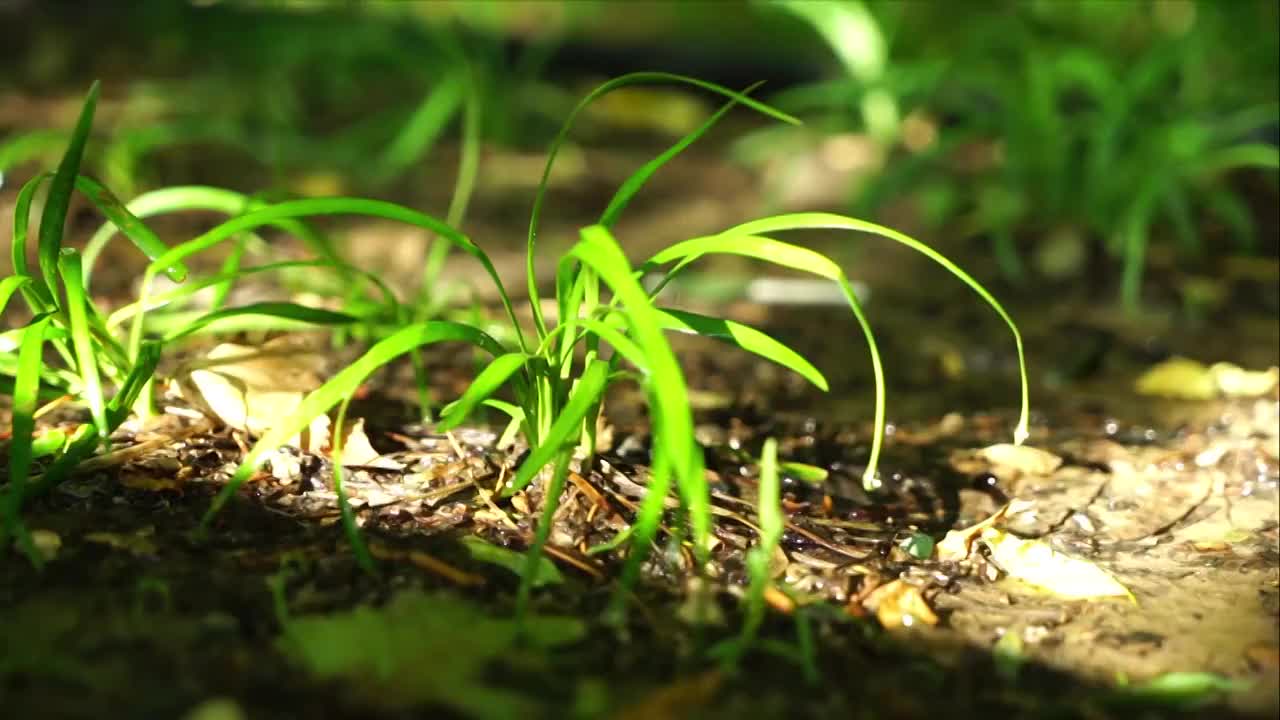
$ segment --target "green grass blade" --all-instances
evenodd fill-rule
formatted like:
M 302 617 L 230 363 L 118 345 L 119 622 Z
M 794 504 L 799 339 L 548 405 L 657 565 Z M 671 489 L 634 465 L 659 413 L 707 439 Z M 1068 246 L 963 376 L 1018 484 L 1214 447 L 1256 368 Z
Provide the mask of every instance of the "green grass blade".
M 1021 388 L 1021 409 L 1019 421 L 1014 433 L 1015 442 L 1021 444 L 1029 434 L 1029 395 L 1024 348 L 1021 334 L 1011 317 L 999 302 L 979 283 L 961 268 L 929 246 L 902 233 L 877 224 L 843 216 L 825 213 L 798 213 L 767 218 L 743 224 L 725 232 L 731 235 L 741 233 L 749 235 L 795 229 L 841 229 L 871 234 L 900 243 L 917 251 L 937 263 L 976 292 L 1006 323 L 1014 337 L 1019 364 Z
M 682 137 L 679 141 L 636 171 L 620 186 L 598 221 L 599 225 L 612 228 L 620 215 L 638 192 L 659 169 L 694 143 L 719 122 L 722 117 L 739 103 L 734 99 L 730 99 L 699 127 Z M 741 92 L 745 97 L 761 86 L 764 82 L 756 82 Z
M 13 294 L 31 284 L 31 278 L 23 275 L 13 275 L 0 280 L 0 314 L 2 314 Z
M 310 260 L 306 261 L 284 261 L 239 269 L 204 278 L 198 281 L 189 280 L 181 286 L 166 292 L 150 296 L 145 307 L 147 313 L 196 294 L 206 288 L 261 273 L 303 268 L 332 268 L 363 277 L 373 283 L 380 291 L 390 316 L 395 317 L 399 303 L 392 289 L 376 274 L 366 272 L 352 266 L 335 266 L 330 260 Z M 140 302 L 134 302 L 116 309 L 105 321 L 105 327 L 114 329 L 144 309 Z
M 46 173 L 33 178 L 23 185 L 18 194 L 15 202 L 13 230 L 11 240 L 10 256 L 14 274 L 36 279 L 30 272 L 26 254 L 27 250 L 26 245 L 29 232 L 30 210 L 35 195 L 42 184 L 52 178 L 52 174 Z M 34 313 L 49 312 L 54 306 L 53 289 L 44 282 L 34 282 L 22 288 L 24 296 Z
M 618 77 L 601 84 L 579 102 L 568 116 L 549 148 L 543 174 L 535 194 L 527 236 L 527 279 L 529 296 L 536 326 L 540 338 L 547 334 L 547 326 L 541 312 L 535 265 L 535 246 L 543 206 L 553 165 L 561 148 L 566 141 L 579 114 L 594 101 L 620 88 L 633 85 L 670 83 L 691 85 L 721 95 L 773 118 L 796 125 L 800 124 L 799 120 L 789 115 L 722 86 L 693 78 L 664 72 L 637 72 Z
M 1280 169 L 1280 149 L 1273 145 L 1261 143 L 1247 143 L 1233 146 L 1214 152 L 1204 161 L 1199 170 L 1203 175 L 1212 176 L 1227 171 L 1242 168 L 1253 168 L 1265 170 L 1273 170 Z
M 230 219 L 192 240 L 175 247 L 152 263 L 147 272 L 151 276 L 160 269 L 213 246 L 239 233 L 286 219 L 311 216 L 348 214 L 372 216 L 416 226 L 429 230 L 473 257 L 480 263 L 497 288 L 506 313 L 514 328 L 521 350 L 528 350 L 509 296 L 489 257 L 465 235 L 433 217 L 389 202 L 356 198 L 321 198 L 282 202 Z M 144 281 L 144 289 L 139 300 L 145 302 L 148 289 Z
M 50 317 L 38 317 L 28 327 L 20 346 L 13 394 L 11 440 L 8 447 L 8 485 L 3 498 L 3 512 L 0 516 L 0 549 L 7 547 L 10 534 L 28 540 L 21 545 L 34 564 L 39 564 L 40 558 L 31 546 L 21 522 L 20 513 L 32 460 L 32 446 L 35 423 L 34 414 L 37 408 L 45 329 L 48 325 Z
M 106 403 L 99 375 L 98 358 L 93 345 L 86 309 L 89 301 L 84 292 L 82 281 L 83 276 L 79 253 L 72 248 L 62 250 L 59 266 L 66 293 L 66 307 L 72 344 L 76 360 L 77 372 L 82 379 L 84 396 L 101 439 L 105 444 L 110 432 L 106 419 Z
M 460 398 L 447 409 L 437 427 L 439 431 L 451 430 L 467 419 L 477 406 L 481 404 L 502 386 L 517 371 L 524 366 L 527 356 L 522 353 L 508 353 L 497 357 L 475 378 Z
M 283 319 L 313 325 L 344 325 L 358 322 L 359 318 L 343 313 L 286 302 L 262 302 L 219 310 L 205 314 L 182 327 L 167 334 L 162 342 L 168 344 L 199 331 L 207 326 L 224 319 L 245 316 L 257 316 Z
M 673 309 L 657 308 L 664 329 L 695 334 L 727 342 L 791 370 L 802 376 L 824 392 L 828 390 L 828 384 L 821 372 L 795 351 L 766 334 L 752 327 L 736 322 Z
M 605 615 L 610 619 L 620 619 L 628 594 L 639 578 L 641 568 L 650 551 L 659 529 L 671 481 L 671 466 L 665 452 L 654 456 L 645 495 L 641 502 L 640 509 L 630 531 L 632 535 L 632 546 L 624 564 L 618 585 Z
M 149 260 L 154 260 L 170 250 L 143 221 L 128 211 L 127 207 L 104 186 L 91 178 L 79 174 L 75 180 L 75 186 L 84 195 L 101 211 L 116 228 L 133 242 L 136 247 L 144 253 Z M 163 269 L 164 273 L 175 282 L 182 282 L 186 278 L 188 269 L 180 262 Z
M 29 484 L 22 495 L 24 499 L 38 496 L 63 481 L 75 467 L 96 450 L 100 444 L 100 436 L 97 429 L 93 423 L 84 423 L 77 427 L 70 440 L 65 451 L 36 481 Z
M 569 253 L 593 268 L 612 290 L 625 309 L 632 336 L 645 355 L 649 372 L 646 383 L 653 414 L 655 448 L 670 455 L 669 460 L 689 516 L 699 565 L 705 562 L 710 534 L 710 502 L 704 474 L 702 450 L 694 440 L 693 422 L 685 379 L 674 354 L 666 340 L 659 316 L 637 279 L 621 248 L 606 228 L 594 226 L 582 229 L 582 239 Z
M 66 147 L 68 136 L 64 130 L 46 129 L 30 131 L 13 136 L 0 143 L 0 178 L 8 169 L 38 157 L 56 157 L 57 151 Z
M 516 604 L 516 622 L 522 626 L 527 613 L 529 598 L 535 581 L 539 576 L 540 563 L 544 561 L 542 551 L 548 539 L 554 523 L 554 517 L 564 488 L 573 454 L 572 450 L 562 449 L 557 456 L 551 479 L 546 489 L 543 511 L 535 533 L 534 539 L 527 552 L 521 575 Z
M 147 384 L 152 378 L 161 358 L 162 345 L 155 342 L 144 342 L 141 348 L 136 361 L 117 392 L 107 404 L 107 418 L 109 430 L 114 431 L 127 417 L 138 398 Z
M 247 211 L 267 206 L 264 202 L 228 189 L 206 186 L 175 186 L 145 193 L 131 200 L 126 206 L 129 213 L 140 219 L 179 211 L 211 211 L 234 217 Z M 330 241 L 323 235 L 304 223 L 294 219 L 282 219 L 268 224 L 299 238 L 321 257 L 340 262 L 340 257 Z M 87 288 L 97 260 L 106 245 L 119 231 L 115 224 L 109 221 L 97 230 L 86 245 L 83 255 Z
M 627 360 L 643 374 L 648 375 L 650 371 L 647 357 L 639 345 L 633 341 L 613 326 L 593 318 L 582 318 L 577 321 L 584 329 L 610 345 L 620 355 Z
M 346 494 L 343 481 L 344 473 L 342 462 L 347 411 L 354 394 L 349 392 L 342 400 L 333 425 L 331 457 L 335 492 L 338 497 L 344 532 L 353 550 L 358 566 L 370 575 L 377 576 L 377 570 L 373 558 L 364 542 L 354 517 L 354 511 Z
M 465 90 L 463 73 L 446 71 L 438 85 L 429 92 L 376 162 L 374 180 L 380 183 L 389 181 L 402 173 L 419 160 L 440 136 L 462 103 Z
M 607 384 L 609 373 L 608 363 L 596 361 L 587 366 L 570 395 L 569 399 L 537 447 L 532 450 L 504 491 L 507 496 L 527 486 L 541 470 L 559 454 L 566 446 L 576 442 L 580 435 L 582 422 L 602 395 Z
M 72 134 L 66 151 L 53 178 L 41 219 L 38 241 L 38 254 L 40 267 L 51 296 L 56 296 L 57 279 L 60 253 L 67 212 L 93 119 L 100 87 L 95 80 L 89 91 Z
M 447 321 L 429 321 L 407 327 L 375 344 L 358 359 L 305 398 L 293 414 L 281 421 L 261 438 L 242 461 L 235 474 L 215 499 L 201 522 L 201 531 L 205 530 L 216 514 L 257 467 L 265 454 L 277 448 L 308 425 L 312 420 L 330 409 L 352 392 L 370 375 L 379 368 L 399 356 L 421 346 L 438 342 L 461 341 L 477 346 L 495 356 L 504 352 L 500 345 L 488 335 L 470 326 Z
M 814 251 L 770 238 L 756 235 L 735 235 L 724 233 L 718 235 L 696 238 L 675 244 L 655 255 L 645 266 L 653 266 L 678 261 L 676 267 L 668 272 L 668 278 L 690 263 L 707 254 L 719 253 L 739 255 L 814 274 L 831 280 L 836 283 L 854 315 L 868 345 L 868 353 L 872 363 L 875 397 L 872 443 L 867 466 L 863 475 L 863 486 L 869 491 L 879 486 L 877 475 L 878 463 L 883 443 L 885 416 L 885 387 L 883 366 L 874 333 L 851 285 L 841 269 L 828 258 Z

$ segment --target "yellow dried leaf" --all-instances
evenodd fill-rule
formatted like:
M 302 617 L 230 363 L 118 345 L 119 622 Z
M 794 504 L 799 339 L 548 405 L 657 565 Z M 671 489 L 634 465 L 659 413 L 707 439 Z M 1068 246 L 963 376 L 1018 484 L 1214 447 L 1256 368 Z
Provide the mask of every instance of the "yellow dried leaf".
M 1272 367 L 1265 371 L 1248 371 L 1232 363 L 1220 362 L 1210 366 L 1209 371 L 1219 391 L 1223 396 L 1244 398 L 1261 396 L 1270 393 L 1280 379 L 1280 368 Z
M 350 425 L 342 444 L 342 452 L 341 457 L 343 466 L 354 466 L 375 467 L 398 471 L 403 469 L 403 465 L 389 458 L 383 458 L 372 446 L 364 429 L 364 419 L 360 418 Z
M 1184 399 L 1211 399 L 1217 394 L 1217 386 L 1208 368 L 1201 363 L 1185 358 L 1175 357 L 1158 364 L 1148 370 L 1139 377 L 1135 384 L 1135 389 L 1139 394 Z
M 1280 381 L 1280 368 L 1272 367 L 1264 371 L 1249 371 L 1231 363 L 1221 362 L 1209 366 L 1184 358 L 1172 358 L 1151 368 L 1137 380 L 1136 389 L 1141 394 L 1192 400 L 1211 399 L 1218 396 L 1231 397 L 1258 397 L 1271 392 Z
M 260 436 L 276 422 L 292 414 L 308 393 L 321 385 L 324 362 L 323 355 L 290 345 L 279 344 L 256 348 L 224 343 L 213 348 L 204 358 L 180 371 L 179 380 L 184 397 L 227 425 Z M 318 449 L 327 438 L 328 418 L 322 415 L 312 423 L 307 449 Z M 299 445 L 296 436 L 288 444 Z
M 983 448 L 976 452 L 978 456 L 999 467 L 1034 475 L 1050 475 L 1063 463 L 1063 459 L 1052 453 L 1025 445 L 1017 445 L 1006 443 L 1000 443 Z
M 1132 593 L 1109 574 L 1093 563 L 1060 553 L 1042 541 L 1023 539 L 993 527 L 982 530 L 981 539 L 990 549 L 992 559 L 996 565 L 1013 577 L 1046 590 L 1060 597 L 1071 599 L 1084 599 L 1120 596 L 1137 603 Z
M 967 559 L 972 551 L 972 544 L 985 530 L 1001 520 L 1010 512 L 1010 507 L 1016 504 L 1015 513 L 1021 511 L 1027 503 L 1023 501 L 1015 500 L 1004 505 L 989 517 L 982 521 L 966 528 L 948 531 L 944 539 L 935 545 L 936 555 L 939 560 L 945 562 L 957 562 Z
M 879 622 L 886 629 L 909 627 L 922 623 L 932 626 L 937 624 L 938 618 L 929 606 L 918 588 L 901 580 L 895 580 L 873 590 L 863 601 L 864 607 L 874 611 Z

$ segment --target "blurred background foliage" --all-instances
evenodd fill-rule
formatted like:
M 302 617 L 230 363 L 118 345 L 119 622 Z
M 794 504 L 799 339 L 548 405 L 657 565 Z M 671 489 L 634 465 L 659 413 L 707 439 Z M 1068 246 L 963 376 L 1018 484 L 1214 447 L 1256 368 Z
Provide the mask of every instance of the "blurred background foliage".
M 1122 303 L 1136 309 L 1152 259 L 1194 265 L 1212 257 L 1277 254 L 1278 13 L 1274 0 L 1028 0 L 957 4 L 937 2 L 471 2 L 337 3 L 269 1 L 84 3 L 11 1 L 0 5 L 9 40 L 0 50 L 0 173 L 50 166 L 62 149 L 75 107 L 90 78 L 103 78 L 107 97 L 89 167 L 124 198 L 167 182 L 210 182 L 249 192 L 388 194 L 429 167 L 452 178 L 456 161 L 439 155 L 456 144 L 466 107 L 477 109 L 478 134 L 488 146 L 531 151 L 543 148 L 586 87 L 609 75 L 644 69 L 687 73 L 738 87 L 766 79 L 762 98 L 804 119 L 804 128 L 748 126 L 725 151 L 736 162 L 761 171 L 767 210 L 839 208 L 967 239 L 997 261 L 1001 276 L 1012 286 L 1079 277 L 1100 265 L 1110 270 Z M 681 92 L 636 91 L 612 95 L 589 115 L 586 133 L 605 143 L 680 135 L 707 116 L 710 100 Z

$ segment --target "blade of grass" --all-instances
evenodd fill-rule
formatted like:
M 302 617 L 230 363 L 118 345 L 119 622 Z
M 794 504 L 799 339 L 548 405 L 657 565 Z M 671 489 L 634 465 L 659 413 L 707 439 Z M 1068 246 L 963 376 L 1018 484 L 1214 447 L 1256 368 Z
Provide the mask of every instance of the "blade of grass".
M 67 212 L 92 122 L 100 87 L 95 80 L 89 91 L 72 134 L 66 151 L 53 178 L 41 217 L 38 240 L 38 251 L 39 263 L 50 297 L 56 298 L 56 293 L 59 258 Z
M 723 341 L 762 357 L 797 373 L 823 391 L 828 391 L 828 384 L 821 372 L 795 351 L 766 334 L 752 327 L 736 322 L 668 308 L 657 308 L 664 329 L 694 334 Z
M 388 314 L 395 318 L 399 302 L 391 289 L 378 275 L 360 270 L 352 266 L 343 266 L 336 268 L 330 260 L 310 260 L 306 261 L 285 261 L 238 269 L 198 280 L 191 280 L 172 290 L 150 296 L 145 312 L 150 312 L 191 296 L 207 288 L 256 274 L 302 268 L 335 268 L 351 274 L 363 276 L 377 287 L 383 296 L 383 301 L 390 310 Z M 111 330 L 118 327 L 143 309 L 138 301 L 116 309 L 105 321 L 105 326 Z
M 359 567 L 372 577 L 377 575 L 376 565 L 361 535 L 355 520 L 353 509 L 346 494 L 343 483 L 344 469 L 342 463 L 342 456 L 345 443 L 346 414 L 354 393 L 348 393 L 341 402 L 333 425 L 332 446 L 330 454 L 332 462 L 334 489 L 338 497 L 344 532 L 352 549 Z
M 999 302 L 979 283 L 961 268 L 929 246 L 902 233 L 877 224 L 843 216 L 826 213 L 797 213 L 748 222 L 728 230 L 727 234 L 743 233 L 749 235 L 795 229 L 842 229 L 870 234 L 894 241 L 913 249 L 929 258 L 974 290 L 1005 322 L 1014 337 L 1019 363 L 1021 390 L 1020 418 L 1014 433 L 1015 443 L 1021 444 L 1029 434 L 1029 396 L 1024 349 L 1021 334 L 1011 317 Z
M 764 592 L 771 582 L 770 561 L 782 537 L 785 524 L 780 505 L 780 487 L 777 456 L 777 440 L 769 437 L 764 443 L 760 460 L 757 506 L 759 533 L 757 544 L 747 554 L 746 560 L 749 576 L 749 585 L 745 599 L 745 618 L 738 637 L 721 644 L 711 652 L 721 655 L 730 668 L 735 668 L 739 659 L 754 643 L 765 612 Z
M 41 185 L 53 177 L 49 172 L 35 177 L 23 185 L 19 192 L 15 202 L 13 231 L 11 239 L 10 257 L 14 274 L 31 278 L 33 282 L 28 286 L 22 288 L 23 294 L 34 314 L 50 312 L 54 307 L 53 289 L 44 282 L 34 282 L 37 278 L 31 274 L 26 256 L 31 204 Z
M 75 187 L 95 205 L 121 233 L 131 240 L 134 244 L 149 260 L 153 260 L 166 253 L 169 249 L 141 219 L 134 215 L 104 186 L 91 178 L 78 174 L 75 179 Z M 188 269 L 180 262 L 164 268 L 163 272 L 174 282 L 182 282 L 187 277 Z
M 343 313 L 286 302 L 261 302 L 242 306 L 223 309 L 208 313 L 167 334 L 162 342 L 169 344 L 194 333 L 213 323 L 224 319 L 245 316 L 254 316 L 278 318 L 314 325 L 343 325 L 358 322 L 359 318 Z
M 665 151 L 648 162 L 624 181 L 602 214 L 597 224 L 610 228 L 614 226 L 618 218 L 638 192 L 659 169 L 694 143 L 719 122 L 722 117 L 738 104 L 737 99 L 730 99 L 699 127 L 687 134 Z M 763 80 L 749 86 L 740 93 L 745 97 L 763 85 Z
M 175 186 L 145 193 L 131 200 L 126 206 L 128 212 L 140 219 L 178 211 L 211 211 L 230 216 L 237 216 L 247 211 L 264 207 L 267 203 L 228 189 L 206 186 Z M 282 219 L 267 224 L 298 237 L 321 257 L 337 262 L 342 262 L 336 249 L 326 237 L 303 222 L 293 219 Z M 83 253 L 87 287 L 98 258 L 106 245 L 119 231 L 115 224 L 109 221 L 99 228 L 87 243 Z
M 462 396 L 444 411 L 441 422 L 436 425 L 438 431 L 452 430 L 469 417 L 473 410 L 502 386 L 513 374 L 524 366 L 528 358 L 524 353 L 508 353 L 497 357 L 476 377 L 464 392 Z
M 429 92 L 383 153 L 375 162 L 374 181 L 380 183 L 386 182 L 401 174 L 422 157 L 425 151 L 433 145 L 456 113 L 464 95 L 464 75 L 457 72 L 446 71 L 440 83 Z
M 3 313 L 14 292 L 19 291 L 31 283 L 31 278 L 24 275 L 13 275 L 0 280 L 0 314 Z
M 868 320 L 847 278 L 839 266 L 826 257 L 814 251 L 767 237 L 752 235 L 734 235 L 723 233 L 719 235 L 696 238 L 677 243 L 661 251 L 646 263 L 646 267 L 678 261 L 676 266 L 668 272 L 661 285 L 681 269 L 706 254 L 722 253 L 740 255 L 824 277 L 836 283 L 850 308 L 866 340 L 872 365 L 875 394 L 874 427 L 868 463 L 862 478 L 864 488 L 870 491 L 881 485 L 877 475 L 879 457 L 883 443 L 885 415 L 885 392 L 884 373 L 877 342 Z
M 86 310 L 89 299 L 85 296 L 82 280 L 83 276 L 79 253 L 73 249 L 67 248 L 61 251 L 59 266 L 66 294 L 65 308 L 69 321 L 69 329 L 76 360 L 76 367 L 83 384 L 83 395 L 103 443 L 107 442 L 110 431 L 106 419 L 106 405 L 99 374 L 98 358 L 93 345 Z
M 8 537 L 12 535 L 17 537 L 24 552 L 35 566 L 39 566 L 42 561 L 21 521 L 20 513 L 32 460 L 32 446 L 35 423 L 34 416 L 38 400 L 44 332 L 50 321 L 48 315 L 33 320 L 20 345 L 13 397 L 11 439 L 8 448 L 8 484 L 3 499 L 4 503 L 0 529 L 0 550 L 8 546 Z
M 703 470 L 703 452 L 694 440 L 693 425 L 686 383 L 674 354 L 666 340 L 657 311 L 636 278 L 620 247 L 606 228 L 594 226 L 581 230 L 582 239 L 569 254 L 592 267 L 612 290 L 625 309 L 632 336 L 645 355 L 649 372 L 646 385 L 654 412 L 655 446 L 669 454 L 676 480 L 689 515 L 699 567 L 705 562 L 710 534 L 709 495 Z
M 228 483 L 216 497 L 201 521 L 200 532 L 205 532 L 216 514 L 250 476 L 267 453 L 274 450 L 352 392 L 372 373 L 395 358 L 419 346 L 446 341 L 463 341 L 480 348 L 495 356 L 503 354 L 504 350 L 490 336 L 472 327 L 447 321 L 428 321 L 405 328 L 370 347 L 362 356 L 306 397 L 292 415 L 283 419 L 271 430 L 262 436 L 245 457 Z
M 556 457 L 566 445 L 576 442 L 584 419 L 606 387 L 609 371 L 608 363 L 597 361 L 587 366 L 578 380 L 567 402 L 537 447 L 532 449 L 528 457 L 504 490 L 504 496 L 508 496 L 528 485 L 544 467 Z
M 543 511 L 535 533 L 534 540 L 527 551 L 516 601 L 516 622 L 521 628 L 527 615 L 529 599 L 535 581 L 539 574 L 539 563 L 543 561 L 542 552 L 554 524 L 554 518 L 564 487 L 573 453 L 571 449 L 561 449 L 557 456 L 554 469 L 546 489 Z
M 535 266 L 535 248 L 541 213 L 548 187 L 551 171 L 560 149 L 564 145 L 579 114 L 594 101 L 617 89 L 632 85 L 669 83 L 689 85 L 722 95 L 766 115 L 784 122 L 799 125 L 799 121 L 791 116 L 722 86 L 685 76 L 661 72 L 638 72 L 621 76 L 603 83 L 582 99 L 570 113 L 549 148 L 542 177 L 535 193 L 527 236 L 527 265 L 526 269 L 529 298 L 539 338 L 544 337 L 548 330 L 540 305 Z
M 175 247 L 148 267 L 138 301 L 145 305 L 150 289 L 150 279 L 158 269 L 209 248 L 239 233 L 283 219 L 321 215 L 351 214 L 373 216 L 417 226 L 431 231 L 475 258 L 483 267 L 499 291 L 500 300 L 514 329 L 521 350 L 528 350 L 509 296 L 489 257 L 465 235 L 432 217 L 389 202 L 355 198 L 324 198 L 289 201 L 269 206 L 226 221 L 198 237 Z M 140 335 L 140 315 L 134 317 L 136 333 Z

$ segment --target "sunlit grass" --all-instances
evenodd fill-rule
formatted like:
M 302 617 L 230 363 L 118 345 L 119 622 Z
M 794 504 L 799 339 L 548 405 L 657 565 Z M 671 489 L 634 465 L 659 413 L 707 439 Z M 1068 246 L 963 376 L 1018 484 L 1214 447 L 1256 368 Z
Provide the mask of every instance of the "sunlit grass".
M 710 498 L 685 377 L 666 334 L 673 331 L 714 338 L 788 368 L 823 391 L 829 387 L 821 371 L 793 350 L 749 325 L 659 306 L 661 290 L 688 265 L 711 254 L 731 253 L 817 275 L 839 286 L 868 345 L 876 392 L 871 455 L 863 479 L 868 489 L 876 488 L 886 403 L 882 364 L 874 334 L 843 269 L 820 253 L 767 236 L 777 232 L 821 228 L 877 235 L 906 245 L 924 254 L 974 289 L 1011 326 L 1022 365 L 1021 339 L 1009 315 L 974 278 L 923 243 L 879 225 L 838 215 L 811 213 L 766 218 L 675 244 L 635 267 L 611 228 L 651 175 L 711 129 L 724 114 L 738 104 L 786 123 L 798 121 L 741 93 L 711 83 L 667 73 L 636 73 L 611 80 L 590 93 L 573 112 L 551 147 L 527 233 L 527 299 L 534 318 L 532 335 L 526 334 L 516 313 L 516 303 L 484 249 L 452 224 L 394 203 L 362 198 L 317 198 L 269 202 L 214 188 L 188 187 L 154 191 L 123 205 L 95 181 L 77 174 L 97 98 L 94 86 L 56 174 L 33 178 L 19 193 L 13 252 L 15 275 L 0 283 L 0 301 L 21 294 L 34 320 L 9 333 L 3 368 L 12 368 L 15 419 L 3 513 L 4 533 L 23 536 L 20 512 L 24 500 L 62 480 L 75 465 L 105 443 L 131 412 L 150 413 L 152 377 L 158 358 L 190 335 L 244 322 L 267 330 L 306 327 L 358 329 L 373 342 L 363 354 L 302 399 L 296 410 L 261 435 L 213 501 L 201 524 L 202 531 L 271 453 L 318 417 L 340 406 L 333 456 L 341 457 L 341 428 L 349 399 L 374 372 L 401 356 L 441 342 L 467 344 L 491 358 L 460 398 L 443 409 L 438 430 L 453 429 L 484 405 L 511 417 L 504 439 L 520 434 L 531 451 L 503 489 L 508 495 L 542 478 L 546 500 L 530 546 L 518 604 L 523 611 L 571 463 L 590 469 L 605 394 L 617 382 L 636 382 L 645 392 L 654 430 L 650 488 L 628 533 L 630 546 L 615 605 L 621 604 L 657 534 L 669 488 L 675 485 L 699 573 L 709 558 L 711 530 Z M 555 261 L 555 318 L 545 317 L 534 270 L 539 226 L 553 164 L 581 109 L 616 89 L 647 83 L 682 83 L 721 95 L 728 100 L 719 112 L 624 181 L 595 224 L 581 229 L 578 242 Z M 506 344 L 474 324 L 439 317 L 420 308 L 435 299 L 419 291 L 416 304 L 404 304 L 387 285 L 343 260 L 334 246 L 306 221 L 336 214 L 392 220 L 428 230 L 440 245 L 469 256 L 481 265 L 498 292 L 508 327 Z M 227 306 L 231 286 L 252 276 L 310 267 L 336 273 L 358 292 L 348 292 L 337 311 L 281 301 Z M 117 229 L 149 258 L 136 299 L 105 317 L 86 290 L 92 266 Z M 91 421 L 82 425 L 32 483 L 35 401 L 44 382 L 73 395 L 90 410 Z M 244 267 L 245 244 L 267 225 L 302 237 L 315 258 Z M 230 217 L 190 240 L 168 247 L 147 227 L 144 217 L 196 209 L 214 210 Z M 85 255 L 63 246 L 63 223 L 71 194 L 79 189 L 112 221 L 91 239 Z M 27 216 L 36 188 L 48 180 L 50 189 L 40 227 L 37 269 L 26 263 Z M 186 263 L 228 241 L 237 248 L 215 274 L 195 277 Z M 362 544 L 336 468 L 344 524 L 363 567 L 374 565 Z M 474 165 L 461 175 L 450 215 L 460 219 L 476 172 Z M 218 289 L 213 307 L 190 308 L 188 302 L 203 288 Z M 1026 438 L 1027 388 L 1022 370 L 1022 415 L 1013 436 L 1018 443 Z M 780 531 L 775 511 L 762 507 L 772 542 Z M 161 273 L 181 284 L 167 291 L 156 288 Z M 659 279 L 650 291 L 639 281 L 652 273 Z M 776 457 L 765 468 L 776 479 Z M 505 387 L 512 401 L 495 397 Z M 44 357 L 45 343 L 58 355 Z

